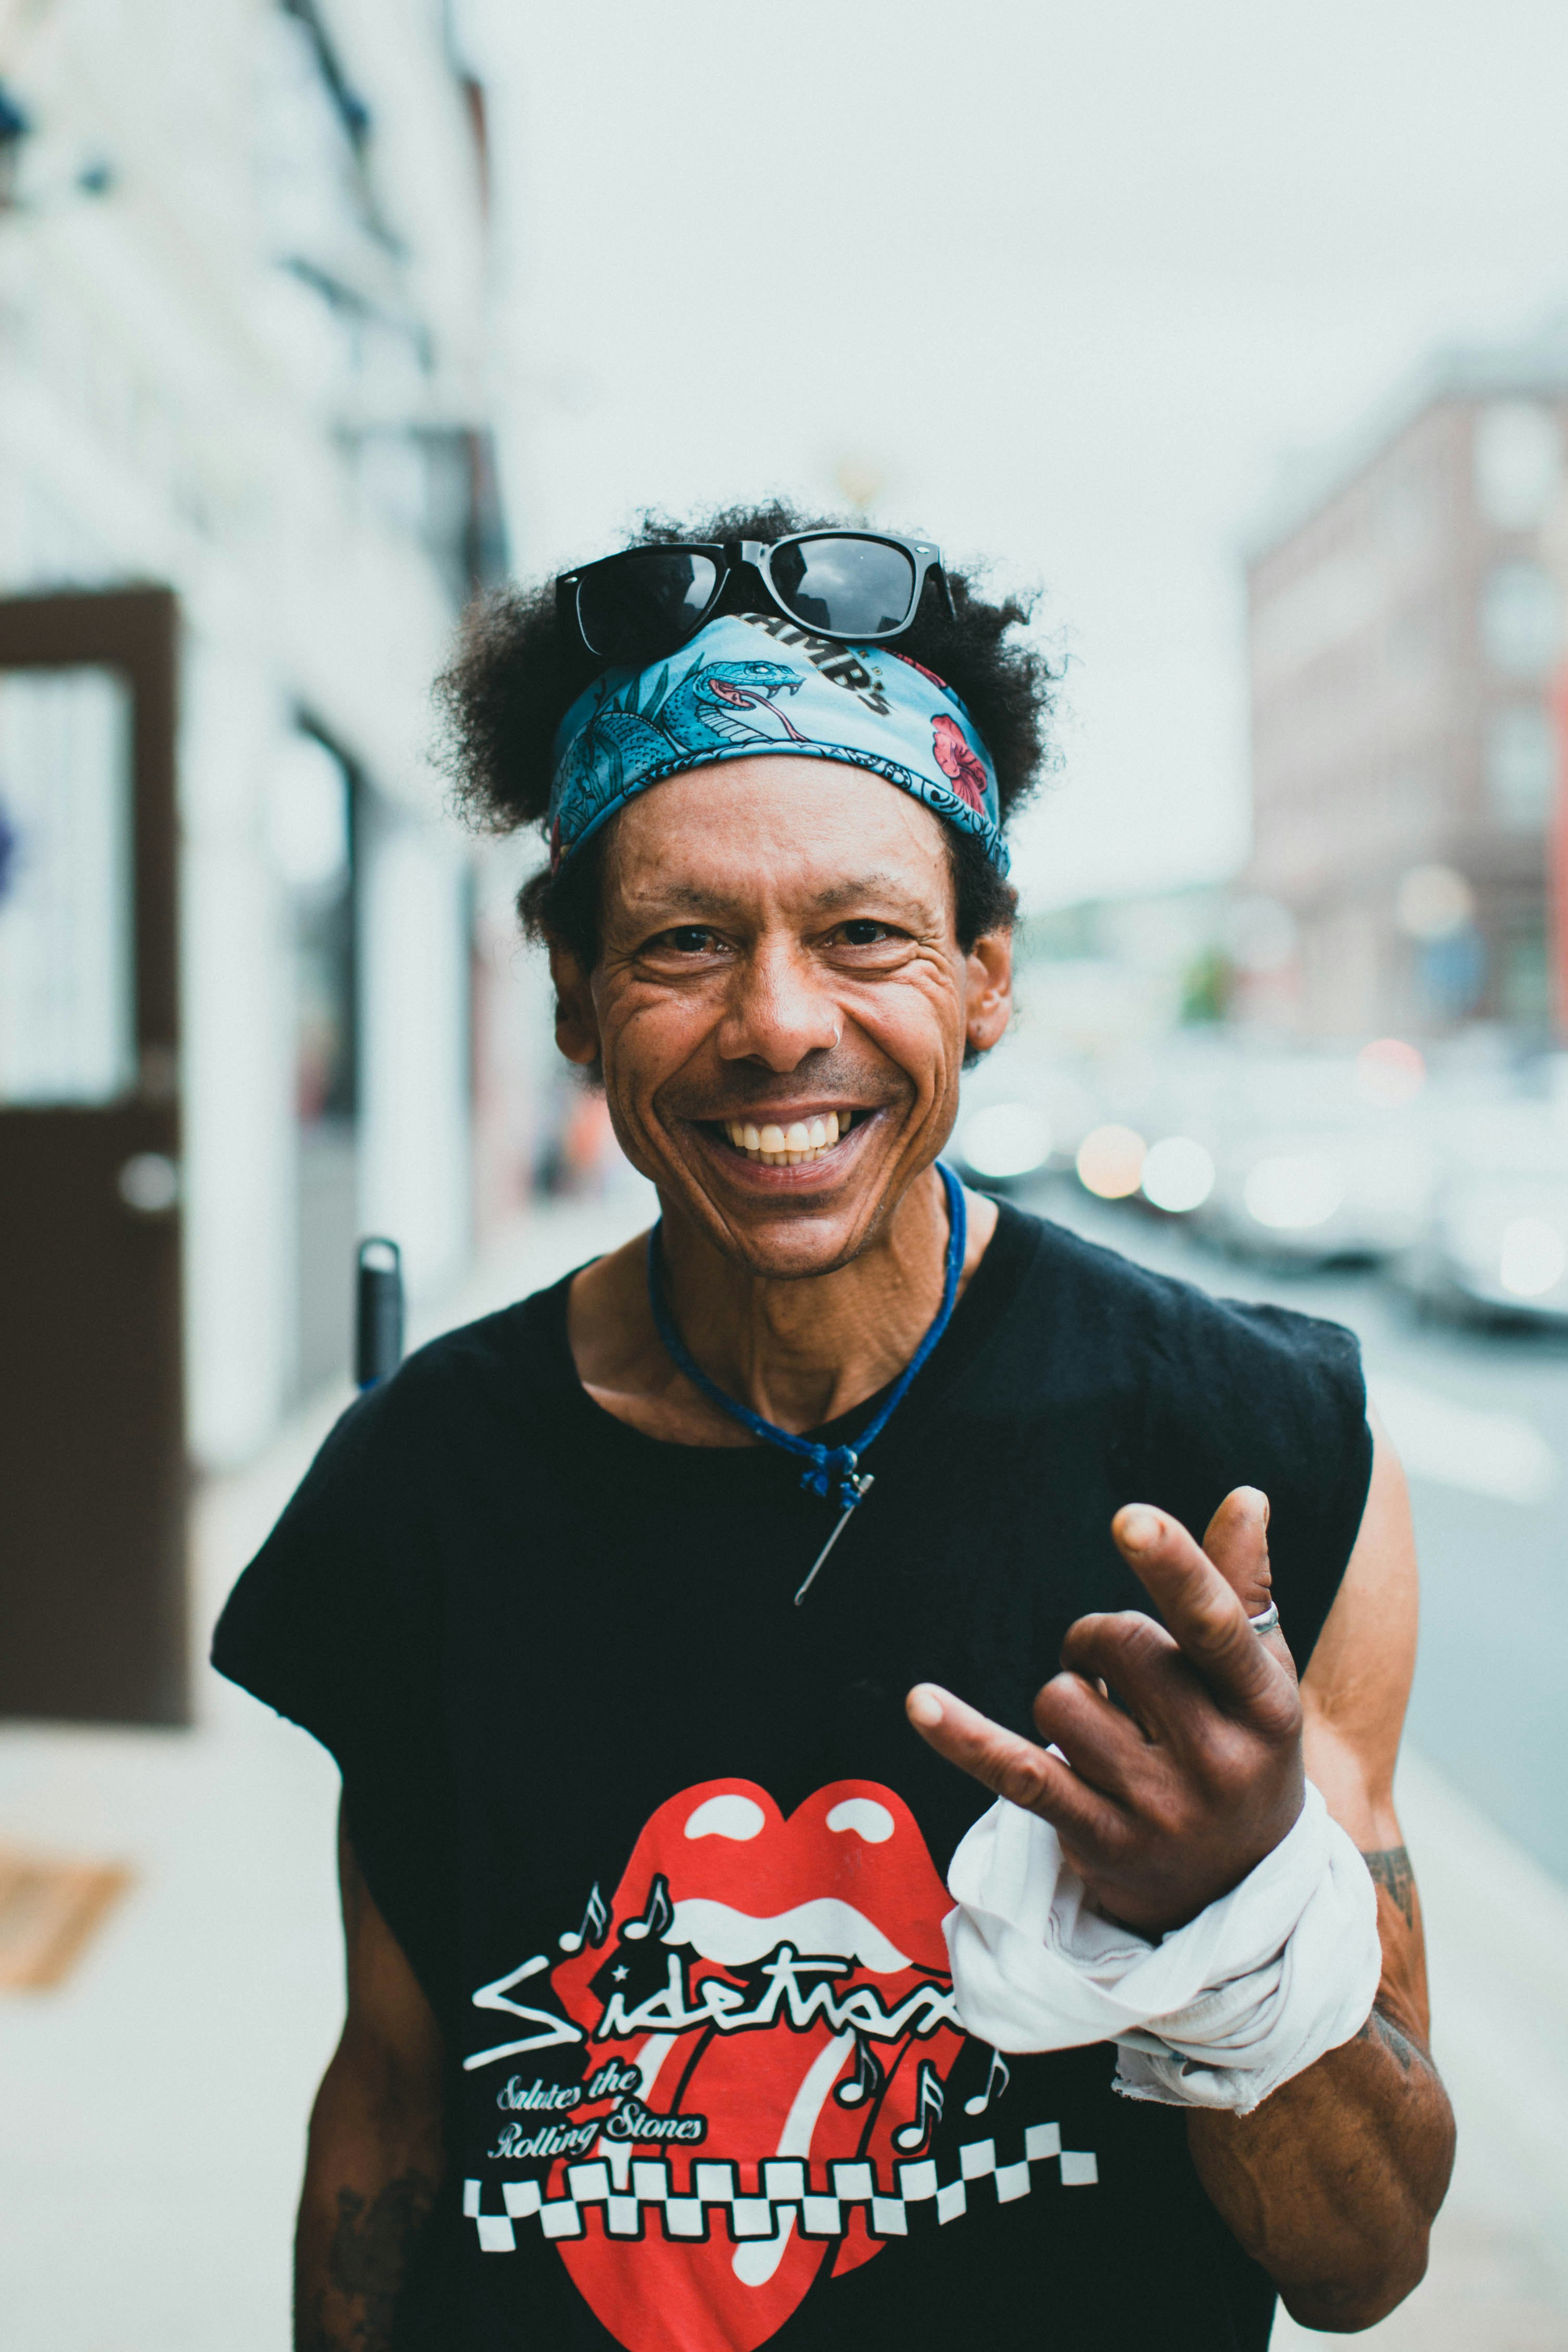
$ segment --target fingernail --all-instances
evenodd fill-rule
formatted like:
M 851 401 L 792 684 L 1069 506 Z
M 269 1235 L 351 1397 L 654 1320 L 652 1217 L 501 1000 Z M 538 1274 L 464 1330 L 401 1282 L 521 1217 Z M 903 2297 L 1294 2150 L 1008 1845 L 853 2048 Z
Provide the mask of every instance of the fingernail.
M 1123 1546 L 1135 1550 L 1148 1548 L 1157 1539 L 1160 1530 L 1160 1520 L 1155 1512 L 1144 1507 L 1133 1507 L 1122 1513 L 1118 1531 Z
M 1270 1522 L 1270 1498 L 1265 1493 L 1262 1496 L 1262 1523 L 1265 1530 L 1268 1527 Z
M 944 1694 L 934 1685 L 926 1683 L 913 1687 L 906 1698 L 906 1712 L 910 1720 L 920 1728 L 932 1728 L 940 1724 L 944 1714 Z

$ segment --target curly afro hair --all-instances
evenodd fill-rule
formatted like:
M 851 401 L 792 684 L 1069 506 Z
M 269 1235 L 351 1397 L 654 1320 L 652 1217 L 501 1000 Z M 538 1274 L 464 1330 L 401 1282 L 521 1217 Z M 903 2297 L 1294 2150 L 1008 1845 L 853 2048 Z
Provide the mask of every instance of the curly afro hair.
M 602 667 L 559 621 L 553 581 L 527 589 L 507 587 L 477 603 L 468 614 L 455 656 L 434 688 L 443 736 L 439 756 L 461 812 L 481 830 L 503 835 L 546 822 L 553 742 L 560 719 Z M 965 573 L 947 569 L 953 611 L 947 611 L 934 577 L 898 646 L 940 676 L 964 698 L 993 758 L 1004 825 L 1031 791 L 1043 761 L 1053 677 L 1044 656 L 1021 635 L 1031 608 L 1015 598 L 988 603 Z M 517 909 L 528 938 L 567 948 L 585 971 L 598 963 L 601 855 L 613 825 L 604 827 L 554 877 L 545 866 L 522 886 Z M 684 521 L 647 514 L 627 545 L 750 539 L 771 541 L 809 530 L 866 527 L 852 518 L 805 515 L 778 500 L 758 509 L 727 509 Z M 966 952 L 982 933 L 1012 925 L 1018 899 L 973 836 L 949 830 L 957 940 Z M 729 583 L 719 610 L 743 609 L 754 599 L 742 574 Z

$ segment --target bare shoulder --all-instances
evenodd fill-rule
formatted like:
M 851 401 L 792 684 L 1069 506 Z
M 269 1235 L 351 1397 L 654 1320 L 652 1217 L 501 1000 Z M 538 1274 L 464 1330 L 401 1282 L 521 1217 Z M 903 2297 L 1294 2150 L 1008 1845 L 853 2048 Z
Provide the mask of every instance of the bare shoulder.
M 1408 1491 L 1397 1454 L 1374 1412 L 1368 1412 L 1375 1443 L 1372 1476 L 1359 1532 L 1339 1591 L 1301 1683 L 1307 1767 L 1333 1810 L 1364 1848 L 1381 1842 L 1373 1833 L 1390 1809 L 1393 1776 L 1414 1669 L 1418 1614 L 1418 1574 Z

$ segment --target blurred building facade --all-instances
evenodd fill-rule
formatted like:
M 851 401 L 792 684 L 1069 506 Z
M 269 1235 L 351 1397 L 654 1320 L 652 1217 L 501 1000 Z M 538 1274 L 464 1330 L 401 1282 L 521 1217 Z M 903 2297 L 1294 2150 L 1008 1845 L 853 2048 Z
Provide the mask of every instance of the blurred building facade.
M 476 1093 L 476 907 L 495 878 L 442 808 L 427 694 L 464 601 L 504 565 L 481 343 L 487 248 L 483 94 L 455 47 L 444 0 L 0 1 L 0 1192 L 32 1273 L 36 1328 L 9 1331 L 7 1394 L 37 1390 L 40 1431 L 70 1423 L 68 1400 L 45 1398 L 47 1356 L 102 1427 L 134 1422 L 137 1387 L 183 1398 L 183 1462 L 228 1463 L 255 1451 L 295 1399 L 348 1367 L 354 1236 L 395 1235 L 416 1295 L 451 1280 L 470 1250 L 476 1161 L 513 1147 L 507 1055 L 490 1034 Z M 142 1379 L 94 1384 L 100 1338 L 129 1318 L 141 1333 Z M 78 1467 L 104 1489 L 103 1522 L 141 1523 L 154 1507 L 84 1456 Z M 155 1142 L 75 1181 L 120 1132 Z M 171 1273 L 155 1301 L 144 1287 L 155 1227 Z
M 227 1459 L 254 1446 L 289 1399 L 345 1363 L 348 1245 L 366 1225 L 397 1234 L 421 1286 L 449 1274 L 468 1243 L 470 874 L 422 756 L 430 728 L 425 693 L 462 600 L 503 562 L 479 348 L 486 245 L 481 97 L 451 47 L 440 0 L 64 0 L 11 9 L 5 53 L 9 199 L 0 215 L 0 589 L 12 595 L 159 582 L 179 603 L 183 1166 L 192 1426 L 198 1454 Z
M 1082 900 L 1029 914 L 1023 925 L 1015 992 L 1032 1047 L 1099 1061 L 1158 1047 L 1177 1027 L 1218 1023 L 1228 1013 L 1232 966 L 1228 952 L 1234 915 L 1229 892 L 1219 885 L 1193 885 L 1167 891 Z
M 1531 342 L 1448 353 L 1336 466 L 1289 506 L 1254 550 L 1248 568 L 1254 849 L 1247 887 L 1293 924 L 1293 948 L 1242 979 L 1239 1008 L 1321 1037 L 1440 1031 L 1466 1019 L 1493 1020 L 1538 1035 L 1550 1021 L 1549 852 L 1561 761 L 1555 691 L 1565 646 L 1561 550 L 1568 417 L 1568 318 Z

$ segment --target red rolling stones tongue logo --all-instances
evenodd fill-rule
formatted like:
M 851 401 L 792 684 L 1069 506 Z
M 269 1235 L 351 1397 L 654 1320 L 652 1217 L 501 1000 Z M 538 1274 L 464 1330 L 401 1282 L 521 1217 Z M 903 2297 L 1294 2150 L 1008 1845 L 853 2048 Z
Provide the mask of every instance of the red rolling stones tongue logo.
M 623 2138 L 604 2135 L 593 2150 L 627 2201 L 586 2209 L 580 2234 L 558 2245 L 576 2285 L 607 2328 L 633 2352 L 749 2352 L 784 2326 L 825 2263 L 838 2275 L 882 2252 L 860 2206 L 838 2215 L 830 2165 L 859 2159 L 891 2194 L 894 2164 L 926 2147 L 946 2078 L 962 2045 L 940 1921 L 951 1904 L 908 1808 L 881 1784 L 843 1780 L 816 1791 L 787 1821 L 764 1790 L 744 1780 L 710 1780 L 666 1801 L 644 1827 L 609 1909 L 585 1920 L 579 1950 L 550 1971 L 555 1999 L 586 2034 L 583 2084 L 610 2064 L 637 2069 L 641 2088 L 603 2109 Z M 552 2165 L 547 2196 L 565 2196 L 570 2165 Z

